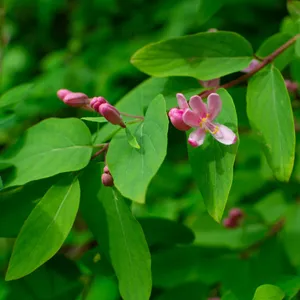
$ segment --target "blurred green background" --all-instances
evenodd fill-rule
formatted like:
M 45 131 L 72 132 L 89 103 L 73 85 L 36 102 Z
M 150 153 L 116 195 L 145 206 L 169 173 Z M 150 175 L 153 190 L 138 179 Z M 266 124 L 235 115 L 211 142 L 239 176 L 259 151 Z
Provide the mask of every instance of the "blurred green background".
M 1 74 L 0 97 L 0 146 L 3 150 L 12 143 L 29 127 L 47 117 L 87 116 L 87 112 L 68 107 L 56 97 L 56 91 L 61 88 L 83 92 L 90 96 L 104 96 L 113 104 L 148 77 L 130 65 L 130 57 L 138 49 L 148 43 L 168 38 L 205 31 L 212 28 L 237 32 L 249 40 L 256 51 L 266 38 L 279 32 L 284 18 L 288 15 L 285 0 L 214 0 L 213 7 L 204 0 L 129 0 L 125 1 L 117 0 L 5 0 L 0 11 Z M 171 245 L 164 245 L 161 241 L 150 248 L 152 253 L 153 289 L 152 299 L 204 299 L 231 291 L 241 300 L 251 299 L 257 286 L 266 283 L 288 286 L 293 296 L 299 290 L 300 252 L 300 228 L 293 231 L 294 235 L 279 232 L 252 250 L 251 246 L 262 239 L 274 224 L 287 214 L 292 227 L 300 222 L 300 209 L 293 204 L 299 197 L 300 166 L 297 159 L 291 183 L 276 183 L 249 128 L 245 110 L 245 85 L 229 90 L 235 101 L 240 125 L 240 148 L 237 158 L 233 185 L 229 198 L 228 209 L 234 206 L 242 207 L 247 215 L 244 225 L 240 228 L 229 230 L 214 222 L 208 215 L 192 177 L 187 158 L 185 135 L 170 126 L 168 155 L 165 162 L 149 187 L 146 206 L 133 204 L 133 212 L 138 217 L 152 216 L 166 218 L 188 226 L 195 234 L 194 244 L 181 247 L 174 245 L 188 243 L 185 238 L 188 233 L 179 231 Z M 92 250 L 75 263 L 58 256 L 30 276 L 9 284 L 0 279 L 0 299 L 20 300 L 27 299 L 99 299 L 107 300 L 120 299 L 115 278 L 104 262 L 94 273 L 98 276 L 89 276 L 93 270 L 96 251 Z M 81 245 L 91 240 L 91 235 L 79 217 L 66 243 L 68 258 Z M 2 238 L 0 242 L 0 262 L 1 274 L 5 272 L 13 240 Z M 7 226 L 17 218 L 7 207 L 0 212 L 0 228 Z M 5 92 L 19 85 L 23 85 L 22 91 L 16 92 L 15 101 L 5 101 Z M 299 62 L 292 63 L 294 74 L 288 67 L 282 72 L 289 78 L 297 79 Z M 60 295 L 51 294 L 54 289 L 60 290 L 63 286 L 70 287 L 67 293 Z M 52 273 L 61 275 L 51 286 Z M 92 132 L 96 130 L 95 124 L 88 124 Z

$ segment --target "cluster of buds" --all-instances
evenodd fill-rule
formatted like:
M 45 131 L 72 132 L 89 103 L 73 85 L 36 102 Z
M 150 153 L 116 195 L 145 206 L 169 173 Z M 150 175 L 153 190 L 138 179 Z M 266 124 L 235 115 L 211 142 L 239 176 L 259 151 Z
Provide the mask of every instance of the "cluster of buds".
M 115 125 L 119 125 L 124 128 L 126 127 L 119 112 L 115 107 L 108 103 L 106 99 L 102 97 L 95 97 L 91 99 L 90 105 L 91 107 L 105 118 L 111 123 Z
M 106 165 L 103 170 L 103 173 L 101 177 L 102 183 L 105 186 L 113 186 L 114 184 L 113 178 L 111 174 L 107 165 Z
M 207 131 L 218 141 L 223 144 L 228 145 L 234 144 L 237 138 L 235 134 L 231 129 L 224 125 L 213 122 L 219 114 L 222 107 L 222 102 L 220 96 L 215 93 L 211 93 L 208 97 L 207 104 L 203 102 L 201 97 L 197 95 L 191 97 L 189 103 L 187 101 L 183 94 L 178 93 L 176 96 L 178 102 L 179 108 L 172 108 L 169 112 L 169 117 L 171 122 L 177 130 L 186 131 L 192 128 L 196 129 L 191 132 L 188 139 L 188 143 L 193 147 L 197 147 L 203 144 L 205 137 Z
M 77 92 L 73 92 L 69 90 L 65 89 L 60 89 L 57 93 L 58 98 L 59 98 L 66 104 L 73 107 L 80 107 L 92 109 L 99 113 L 101 115 L 109 122 L 115 125 L 118 125 L 125 128 L 126 126 L 122 119 L 121 114 L 115 107 L 108 103 L 106 99 L 102 97 L 95 97 L 91 99 L 84 93 Z
M 239 208 L 232 208 L 229 212 L 228 217 L 223 220 L 223 226 L 227 228 L 235 228 L 239 226 L 244 217 L 244 215 L 243 211 Z

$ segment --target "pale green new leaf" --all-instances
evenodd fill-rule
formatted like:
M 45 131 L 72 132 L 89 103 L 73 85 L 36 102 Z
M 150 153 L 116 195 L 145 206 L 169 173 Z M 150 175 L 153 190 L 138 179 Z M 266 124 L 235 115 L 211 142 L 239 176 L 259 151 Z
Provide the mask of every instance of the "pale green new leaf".
M 129 145 L 131 145 L 133 148 L 140 149 L 140 145 L 138 144 L 137 140 L 128 127 L 128 125 L 125 129 L 126 134 Z

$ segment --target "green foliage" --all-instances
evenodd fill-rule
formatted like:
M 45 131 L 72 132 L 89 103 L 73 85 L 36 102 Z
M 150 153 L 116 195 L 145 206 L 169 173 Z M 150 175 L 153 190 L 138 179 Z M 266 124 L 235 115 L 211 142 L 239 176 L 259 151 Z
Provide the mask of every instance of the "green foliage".
M 223 32 L 215 32 L 213 33 L 202 33 L 160 42 L 146 46 L 135 53 L 131 58 L 131 62 L 142 71 L 150 75 L 159 77 L 174 76 L 189 76 L 204 80 L 214 79 L 246 68 L 251 61 L 252 51 L 250 44 L 243 38 L 235 33 Z
M 80 193 L 80 189 L 78 180 L 70 176 L 63 179 L 56 183 L 49 189 L 41 200 L 32 211 L 22 227 L 15 243 L 8 270 L 6 276 L 6 280 L 11 280 L 20 278 L 32 272 L 48 260 L 59 250 L 71 229 L 76 216 L 79 205 Z M 49 244 L 49 239 L 52 243 Z
M 238 148 L 238 142 L 231 146 L 223 145 L 210 136 L 208 137 L 203 146 L 196 149 L 189 147 L 189 158 L 195 179 L 201 192 L 209 213 L 217 222 L 220 222 L 226 205 L 233 178 L 233 169 L 235 158 Z M 216 121 L 221 124 L 228 126 L 236 133 L 238 125 L 234 104 L 230 95 L 224 90 L 220 89 L 218 92 L 222 100 L 222 113 L 217 117 Z
M 259 72 L 250 80 L 247 92 L 247 112 L 251 125 L 256 132 L 261 141 L 266 157 L 275 177 L 279 180 L 284 181 L 288 181 L 290 177 L 293 168 L 295 151 L 295 139 L 294 122 L 292 116 L 292 109 L 288 93 L 281 74 L 275 67 L 270 66 Z
M 140 226 L 133 216 L 124 199 L 115 191 L 110 188 L 102 187 L 99 183 L 99 179 L 101 175 L 101 169 L 102 165 L 96 164 L 91 164 L 82 175 L 80 179 L 82 192 L 81 210 L 86 221 L 98 242 L 100 247 L 110 261 L 118 277 L 120 293 L 124 299 L 149 299 L 151 288 L 150 254 L 148 248 L 143 232 Z M 93 174 L 92 181 L 86 174 Z
M 74 118 L 66 119 L 61 119 L 51 118 L 40 123 L 30 128 L 18 141 L 18 142 L 5 152 L 2 159 L 13 164 L 14 169 L 9 175 L 5 186 L 9 187 L 18 185 L 22 185 L 31 181 L 46 178 L 60 173 L 79 170 L 88 164 L 92 152 L 91 143 L 91 137 L 87 127 L 79 120 Z
M 167 0 L 161 1 L 129 0 L 125 2 L 113 0 L 78 1 L 42 0 L 5 0 L 0 9 L 0 271 L 0 300 L 97 300 L 168 300 L 197 299 L 247 300 L 272 299 L 297 300 L 300 294 L 299 215 L 300 149 L 299 145 L 300 26 L 299 1 L 249 0 Z M 238 141 L 232 145 L 221 145 L 207 133 L 205 143 L 196 149 L 187 144 L 187 135 L 168 123 L 168 111 L 178 106 L 176 94 L 182 92 L 188 101 L 191 96 L 201 94 L 204 102 L 211 91 L 220 93 L 223 106 L 215 121 L 227 126 L 235 132 Z M 90 98 L 101 96 L 120 111 L 126 128 L 114 125 L 87 106 L 81 108 L 69 107 L 56 96 L 59 89 L 85 93 Z M 259 72 L 244 74 L 253 58 L 262 61 Z M 204 80 L 219 79 L 221 87 L 207 88 Z M 236 211 L 242 215 L 235 223 L 228 223 Z
M 136 138 L 140 148 L 134 147 L 128 143 L 127 135 L 122 131 L 115 135 L 110 143 L 109 150 L 107 156 L 107 163 L 113 176 L 115 185 L 122 195 L 134 201 L 141 203 L 145 202 L 146 189 L 150 181 L 157 171 L 165 158 L 167 146 L 168 118 L 167 120 L 165 101 L 163 97 L 159 95 L 151 102 L 145 116 L 145 120 L 141 124 L 133 125 Z M 135 184 L 137 178 L 139 178 L 139 185 Z

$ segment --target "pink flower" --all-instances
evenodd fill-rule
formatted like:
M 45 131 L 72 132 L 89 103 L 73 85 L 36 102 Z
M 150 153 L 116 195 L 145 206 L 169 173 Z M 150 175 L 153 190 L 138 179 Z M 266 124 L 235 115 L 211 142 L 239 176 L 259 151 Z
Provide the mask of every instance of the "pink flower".
M 203 102 L 201 97 L 197 95 L 190 98 L 189 104 L 192 109 L 186 109 L 183 115 L 183 121 L 188 125 L 197 129 L 190 133 L 188 140 L 189 144 L 193 147 L 197 147 L 203 144 L 205 137 L 207 131 L 217 140 L 223 144 L 228 145 L 234 144 L 237 138 L 233 131 L 226 126 L 213 122 L 220 112 L 221 111 L 222 103 L 219 95 L 215 93 L 211 93 L 208 97 L 207 105 Z
M 252 59 L 252 60 L 249 65 L 248 67 L 241 71 L 241 72 L 248 73 L 254 70 L 261 62 L 256 59 Z
M 120 113 L 115 107 L 108 103 L 106 99 L 102 97 L 95 97 L 91 100 L 90 105 L 93 109 L 99 113 L 106 119 L 111 123 L 115 125 L 119 125 L 124 128 L 126 127 L 121 117 Z
M 186 110 L 189 109 L 189 106 L 186 99 L 184 95 L 180 93 L 177 93 L 176 95 L 179 108 L 173 108 L 169 111 L 169 115 L 168 113 L 171 122 L 175 128 L 182 131 L 186 131 L 190 129 L 191 127 L 186 124 L 183 120 L 183 115 Z

